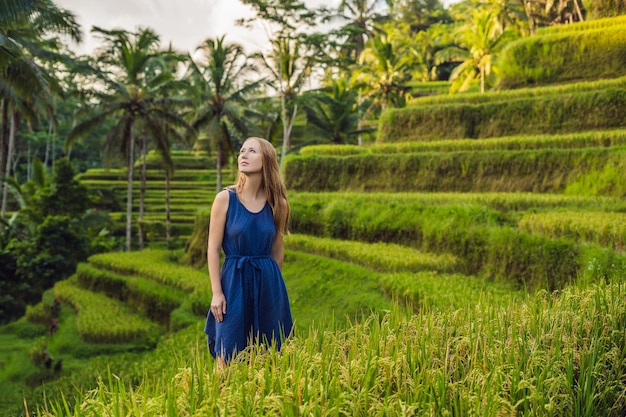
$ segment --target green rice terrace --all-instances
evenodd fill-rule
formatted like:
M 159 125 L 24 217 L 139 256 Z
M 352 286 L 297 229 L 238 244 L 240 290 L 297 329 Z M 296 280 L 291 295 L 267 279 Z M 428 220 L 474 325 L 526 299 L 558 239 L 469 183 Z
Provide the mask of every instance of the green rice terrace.
M 289 155 L 283 166 L 292 211 L 291 234 L 287 236 L 284 274 L 297 327 L 279 354 L 271 347 L 250 346 L 225 370 L 217 370 L 207 350 L 202 326 L 212 298 L 205 259 L 209 214 L 217 179 L 208 159 L 181 152 L 175 155 L 177 169 L 171 181 L 172 233 L 179 245 L 164 250 L 164 174 L 149 164 L 146 198 L 147 250 L 98 254 L 81 264 L 71 278 L 57 283 L 24 317 L 0 330 L 0 415 L 95 416 L 626 416 L 626 81 L 625 74 L 591 73 L 588 64 L 568 80 L 517 67 L 514 58 L 526 62 L 529 46 L 518 42 L 507 51 L 506 89 L 481 94 L 437 95 L 414 99 L 407 108 L 388 110 L 380 119 L 375 142 L 364 145 L 314 145 Z M 116 233 L 124 233 L 126 180 L 124 170 L 91 170 L 79 176 L 116 222 Z M 596 29 L 540 34 L 547 43 L 589 32 L 593 43 Z M 58 309 L 58 322 L 52 335 L 49 326 L 52 309 Z M 233 183 L 234 171 L 224 171 L 224 185 Z

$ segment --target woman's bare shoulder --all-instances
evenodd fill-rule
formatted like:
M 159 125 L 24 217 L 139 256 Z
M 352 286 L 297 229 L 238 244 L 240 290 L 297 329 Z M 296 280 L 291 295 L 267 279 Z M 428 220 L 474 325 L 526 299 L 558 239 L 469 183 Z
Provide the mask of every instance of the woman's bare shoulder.
M 227 189 L 225 189 L 219 192 L 218 192 L 214 199 L 213 205 L 224 206 L 228 206 L 229 200 L 229 195 L 230 191 Z

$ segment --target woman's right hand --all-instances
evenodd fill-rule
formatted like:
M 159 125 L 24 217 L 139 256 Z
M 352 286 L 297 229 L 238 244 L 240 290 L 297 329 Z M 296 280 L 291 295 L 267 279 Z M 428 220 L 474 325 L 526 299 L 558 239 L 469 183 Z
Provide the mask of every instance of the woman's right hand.
M 224 294 L 220 293 L 221 294 L 213 294 L 211 305 L 211 311 L 213 315 L 217 322 L 222 322 L 224 317 L 223 317 L 226 313 L 226 302 Z

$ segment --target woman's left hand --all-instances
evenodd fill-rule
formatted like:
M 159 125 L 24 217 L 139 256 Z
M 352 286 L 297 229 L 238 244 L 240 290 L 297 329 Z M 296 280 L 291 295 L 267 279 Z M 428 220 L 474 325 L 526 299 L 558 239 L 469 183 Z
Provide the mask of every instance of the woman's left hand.
M 214 294 L 212 298 L 211 307 L 211 311 L 217 322 L 223 322 L 223 317 L 226 313 L 226 302 L 225 298 L 223 294 Z

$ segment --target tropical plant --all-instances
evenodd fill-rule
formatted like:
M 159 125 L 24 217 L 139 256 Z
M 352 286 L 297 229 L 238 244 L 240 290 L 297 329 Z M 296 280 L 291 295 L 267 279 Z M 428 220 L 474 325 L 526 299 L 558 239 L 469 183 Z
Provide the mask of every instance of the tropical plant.
M 196 137 L 196 132 L 190 125 L 186 126 L 184 135 L 179 135 L 177 130 L 168 130 L 168 123 L 164 120 L 164 127 L 170 137 L 170 141 L 165 148 L 160 149 L 159 153 L 165 176 L 165 215 L 166 242 L 169 247 L 171 236 L 171 203 L 170 194 L 171 190 L 170 181 L 175 171 L 175 167 L 172 160 L 170 151 L 172 142 L 187 145 L 191 139 Z M 170 48 L 165 53 L 160 65 L 157 67 L 157 71 L 168 71 L 172 76 L 178 69 L 178 65 L 186 59 L 186 57 L 177 53 Z M 162 94 L 165 96 L 173 97 L 184 96 L 187 92 L 187 84 L 182 81 L 164 84 Z M 165 103 L 165 107 L 170 107 L 176 109 L 176 104 L 187 106 L 191 104 L 190 100 L 184 98 L 175 103 Z M 146 159 L 146 153 L 141 154 L 143 159 L 142 168 L 142 181 L 145 182 Z M 145 186 L 142 185 L 141 208 L 143 210 Z M 168 154 L 162 154 L 163 150 L 167 150 Z
M 347 37 L 347 41 L 345 45 L 346 55 L 352 55 L 354 62 L 356 62 L 365 48 L 367 41 L 375 37 L 377 33 L 375 23 L 385 21 L 389 17 L 380 13 L 378 8 L 383 2 L 388 6 L 393 2 L 389 0 L 382 1 L 378 0 L 342 0 L 337 8 L 337 13 L 336 17 L 348 22 L 346 25 L 340 28 L 339 34 Z
M 246 55 L 241 45 L 233 43 L 229 44 L 225 42 L 225 36 L 214 39 L 207 39 L 196 49 L 202 54 L 198 60 L 189 57 L 188 81 L 191 85 L 187 92 L 191 96 L 191 100 L 194 104 L 190 115 L 194 129 L 205 132 L 205 140 L 200 140 L 196 146 L 201 149 L 212 149 L 216 150 L 217 190 L 222 190 L 222 169 L 227 160 L 228 152 L 232 155 L 237 142 L 242 142 L 249 129 L 244 119 L 244 106 L 250 93 L 257 88 L 261 80 L 251 81 L 246 81 L 246 77 L 254 68 Z
M 268 55 L 256 54 L 255 57 L 259 58 L 265 69 L 269 72 L 270 76 L 267 82 L 270 87 L 276 91 L 280 99 L 281 115 L 283 134 L 281 162 L 291 147 L 291 135 L 294 123 L 299 109 L 297 99 L 302 91 L 306 81 L 311 73 L 315 55 L 311 55 L 311 46 L 301 37 L 296 38 L 288 35 L 278 37 L 271 42 L 272 48 Z
M 176 99 L 162 95 L 163 85 L 172 81 L 172 73 L 166 72 L 150 71 L 154 62 L 163 56 L 163 52 L 158 49 L 159 37 L 150 29 L 141 29 L 136 33 L 120 30 L 105 30 L 94 26 L 93 31 L 103 36 L 106 45 L 99 55 L 100 68 L 94 68 L 95 80 L 103 86 L 103 90 L 92 90 L 88 94 L 95 104 L 91 112 L 91 106 L 84 106 L 87 113 L 86 117 L 72 129 L 67 138 L 67 147 L 110 119 L 114 119 L 115 123 L 107 138 L 105 145 L 105 153 L 108 162 L 115 155 L 119 155 L 126 161 L 127 173 L 126 250 L 131 251 L 132 203 L 136 137 L 140 135 L 149 135 L 157 149 L 165 158 L 169 158 L 169 136 L 178 134 L 175 128 L 188 126 L 182 117 L 168 106 Z
M 524 11 L 524 0 L 484 0 L 480 7 L 486 8 L 486 9 L 491 11 L 497 23 L 497 30 L 502 33 L 508 29 L 513 31 L 520 35 L 528 35 L 527 26 L 527 17 Z
M 452 20 L 444 6 L 441 0 L 395 0 L 390 2 L 389 1 L 394 25 L 408 25 L 411 34 L 414 35 L 427 30 L 434 24 L 451 23 Z
M 360 58 L 360 66 L 355 72 L 356 81 L 363 93 L 362 100 L 370 102 L 367 112 L 383 112 L 388 106 L 397 107 L 404 107 L 409 89 L 406 83 L 410 77 L 410 69 L 408 63 L 396 49 L 388 36 L 383 35 L 372 39 L 368 43 Z
M 155 97 L 168 97 L 169 99 L 161 103 L 163 112 L 172 115 L 179 119 L 173 122 L 167 119 L 161 120 L 164 136 L 151 136 L 150 130 L 143 130 L 139 132 L 141 149 L 139 153 L 141 162 L 140 175 L 140 196 L 138 220 L 138 245 L 140 250 L 144 250 L 144 232 L 143 228 L 145 209 L 145 197 L 147 185 L 147 154 L 150 140 L 163 143 L 155 143 L 164 169 L 166 180 L 166 215 L 167 241 L 169 244 L 170 213 L 169 194 L 170 177 L 174 171 L 174 166 L 171 156 L 171 140 L 178 142 L 183 142 L 192 135 L 193 129 L 177 116 L 182 109 L 182 105 L 187 105 L 190 101 L 180 97 L 182 83 L 175 79 L 174 75 L 177 70 L 178 64 L 185 60 L 183 56 L 176 53 L 171 47 L 167 50 L 161 51 L 159 58 L 150 61 L 145 73 L 145 78 L 152 89 Z M 184 128 L 184 135 L 177 128 Z
M 310 77 L 313 67 L 321 52 L 319 35 L 305 33 L 306 28 L 311 27 L 317 22 L 317 16 L 314 12 L 310 12 L 302 1 L 294 0 L 281 1 L 277 0 L 243 0 L 243 3 L 252 6 L 256 13 L 254 17 L 240 22 L 248 27 L 259 21 L 268 24 L 268 35 L 272 50 L 266 54 L 260 53 L 254 55 L 269 73 L 268 84 L 279 96 L 283 129 L 283 136 L 281 158 L 281 163 L 291 146 L 291 134 L 294 122 L 298 112 L 297 98 L 303 88 L 305 81 Z
M 0 309 L 4 314 L 0 322 L 10 321 L 22 315 L 26 304 L 31 304 L 39 300 L 43 291 L 51 287 L 53 283 L 73 273 L 76 263 L 84 259 L 95 247 L 94 243 L 87 240 L 88 229 L 101 227 L 102 222 L 93 222 L 88 226 L 84 221 L 86 212 L 90 204 L 86 187 L 78 182 L 69 161 L 64 158 L 57 161 L 53 177 L 49 176 L 40 160 L 34 160 L 33 179 L 24 184 L 19 184 L 12 176 L 6 185 L 13 191 L 20 207 L 8 220 L 4 220 L 0 240 L 0 257 L 3 263 L 0 285 L 5 292 L 2 297 L 7 306 Z
M 502 32 L 496 16 L 488 9 L 478 9 L 471 12 L 471 18 L 457 30 L 457 45 L 441 50 L 437 55 L 438 61 L 447 61 L 456 60 L 462 62 L 452 71 L 450 79 L 452 81 L 451 92 L 466 91 L 477 77 L 480 83 L 480 92 L 484 94 L 488 78 L 492 73 L 494 62 L 498 52 L 502 49 L 505 44 L 514 37 L 513 32 L 506 30 Z
M 336 144 L 357 143 L 353 139 L 366 132 L 370 133 L 371 129 L 360 129 L 360 111 L 358 103 L 358 90 L 349 88 L 347 79 L 339 79 L 333 81 L 331 85 L 308 95 L 303 107 L 307 117 L 307 121 L 318 128 L 326 140 Z
M 54 94 L 62 94 L 55 75 L 44 69 L 43 64 L 51 61 L 64 63 L 68 61 L 67 57 L 57 52 L 61 49 L 61 42 L 52 35 L 59 34 L 68 35 L 76 41 L 80 41 L 81 35 L 73 14 L 56 6 L 49 0 L 34 1 L 20 0 L 10 3 L 3 2 L 0 6 L 0 92 L 2 127 L 0 134 L 0 190 L 2 190 L 1 217 L 5 217 L 7 206 L 7 188 L 3 187 L 4 179 L 10 177 L 13 167 L 13 153 L 15 149 L 16 136 L 20 127 L 20 122 L 23 118 L 32 124 L 36 124 L 42 115 L 50 116 L 52 112 L 52 98 Z

